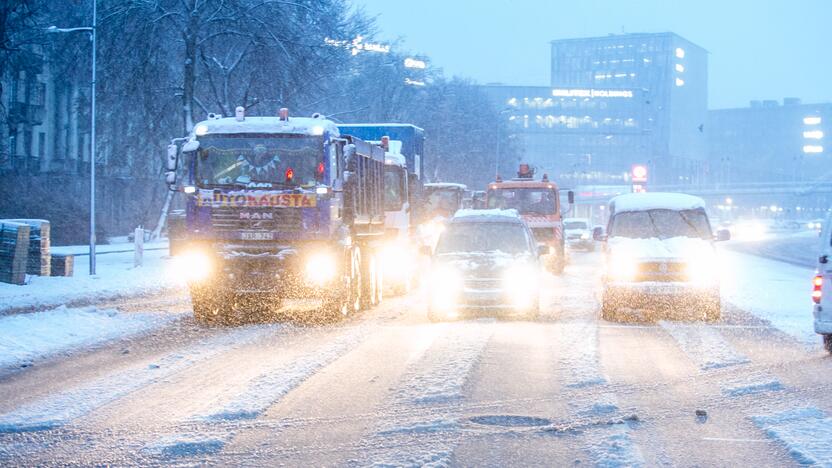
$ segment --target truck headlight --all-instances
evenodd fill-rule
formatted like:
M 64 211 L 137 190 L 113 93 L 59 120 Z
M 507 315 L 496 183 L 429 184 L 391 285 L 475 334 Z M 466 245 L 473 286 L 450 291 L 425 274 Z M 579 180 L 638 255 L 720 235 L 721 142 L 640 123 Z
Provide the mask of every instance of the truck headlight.
M 307 258 L 305 266 L 305 275 L 307 280 L 318 285 L 322 285 L 331 281 L 336 277 L 337 271 L 337 262 L 335 256 L 329 253 L 317 253 Z
M 211 257 L 205 252 L 198 250 L 189 250 L 173 258 L 169 273 L 172 278 L 179 281 L 194 282 L 202 281 L 209 277 L 213 270 L 214 266 Z
M 621 281 L 630 281 L 635 279 L 638 273 L 638 264 L 635 259 L 628 255 L 620 253 L 611 255 L 608 265 L 608 273 L 611 279 Z

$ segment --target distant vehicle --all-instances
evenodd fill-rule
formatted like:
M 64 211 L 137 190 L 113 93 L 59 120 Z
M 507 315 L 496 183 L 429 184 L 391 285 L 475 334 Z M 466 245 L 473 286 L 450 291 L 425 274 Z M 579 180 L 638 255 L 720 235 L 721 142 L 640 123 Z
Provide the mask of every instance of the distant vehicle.
M 540 275 L 539 251 L 531 231 L 515 210 L 460 210 L 449 223 L 447 228 L 440 236 L 432 258 L 428 284 L 429 302 L 428 316 L 433 321 L 457 318 L 466 314 L 480 314 L 503 313 L 534 319 L 539 313 Z
M 685 194 L 653 192 L 621 195 L 612 199 L 609 204 L 610 216 L 606 235 L 598 234 L 599 240 L 606 241 L 606 272 L 603 280 L 602 319 L 615 320 L 622 307 L 641 309 L 656 304 L 658 298 L 671 302 L 671 309 L 694 307 L 693 316 L 710 321 L 721 319 L 721 303 L 718 264 L 713 243 L 714 239 L 703 199 Z M 728 240 L 731 234 L 723 230 L 718 233 L 717 240 Z
M 472 192 L 472 209 L 482 209 L 486 208 L 486 192 L 484 191 L 477 190 Z
M 527 164 L 520 164 L 517 177 L 505 182 L 499 177 L 487 187 L 487 208 L 516 209 L 531 228 L 537 241 L 549 247 L 549 251 L 544 259 L 545 265 L 552 273 L 559 274 L 563 272 L 567 260 L 566 256 L 562 217 L 564 212 L 560 199 L 559 188 L 544 174 L 541 180 L 534 179 L 534 169 Z M 574 200 L 574 192 L 568 191 L 568 199 L 570 206 Z
M 564 231 L 567 245 L 572 249 L 579 249 L 589 251 L 595 251 L 595 244 L 590 227 L 589 219 L 584 218 L 567 218 L 563 220 L 564 227 Z
M 813 311 L 815 332 L 821 335 L 825 349 L 832 354 L 832 261 L 832 227 L 830 222 L 825 222 L 821 236 L 822 240 L 820 254 L 818 260 L 817 273 L 813 280 L 813 288 L 812 297 L 814 304 Z
M 466 193 L 468 189 L 465 184 L 441 182 L 424 184 L 421 211 L 424 222 L 419 226 L 425 245 L 434 246 L 440 234 L 445 228 L 447 222 L 453 217 L 457 210 L 462 209 Z

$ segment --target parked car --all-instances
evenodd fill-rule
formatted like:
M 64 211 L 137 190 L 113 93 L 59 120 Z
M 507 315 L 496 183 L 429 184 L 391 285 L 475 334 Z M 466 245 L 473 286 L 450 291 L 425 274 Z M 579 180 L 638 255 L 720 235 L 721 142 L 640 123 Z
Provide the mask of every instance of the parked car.
M 574 250 L 577 249 L 591 251 L 595 251 L 595 243 L 590 226 L 589 220 L 584 218 L 567 218 L 563 220 L 564 226 L 564 233 L 567 246 Z
M 599 239 L 606 241 L 606 272 L 603 279 L 602 316 L 606 321 L 616 319 L 622 308 L 638 309 L 653 308 L 658 304 L 667 303 L 673 312 L 684 310 L 692 317 L 715 321 L 721 318 L 721 305 L 718 264 L 713 241 L 715 240 L 702 198 L 684 194 L 655 192 L 626 194 L 613 198 L 609 204 L 610 216 L 606 235 L 598 234 Z M 729 231 L 719 231 L 716 240 L 729 240 Z
M 813 311 L 815 332 L 821 335 L 825 349 L 832 354 L 832 227 L 828 219 L 823 225 L 823 231 L 821 232 L 820 253 L 818 260 L 817 273 L 813 280 L 813 288 L 812 297 L 814 304 Z
M 549 249 L 544 246 L 539 248 L 530 229 L 515 210 L 459 210 L 440 236 L 433 253 L 428 282 L 428 316 L 431 321 L 453 319 L 468 315 L 486 315 L 497 314 L 518 315 L 532 320 L 539 315 L 539 302 L 541 269 L 539 259 L 540 249 Z

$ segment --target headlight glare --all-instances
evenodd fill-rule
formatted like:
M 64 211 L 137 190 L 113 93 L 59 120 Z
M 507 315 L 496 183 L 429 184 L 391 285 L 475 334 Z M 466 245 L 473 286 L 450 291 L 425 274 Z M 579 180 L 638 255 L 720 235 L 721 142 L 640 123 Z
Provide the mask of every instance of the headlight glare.
M 327 253 L 316 253 L 307 258 L 305 268 L 306 279 L 317 285 L 322 285 L 331 281 L 336 277 L 337 271 L 337 263 L 334 255 Z
M 189 250 L 175 257 L 171 265 L 170 275 L 173 279 L 178 281 L 195 282 L 201 281 L 207 278 L 213 271 L 213 263 L 209 255 L 202 251 L 198 250 Z
M 611 255 L 608 267 L 608 274 L 613 280 L 628 281 L 635 279 L 638 272 L 638 265 L 635 259 L 628 255 L 619 253 Z

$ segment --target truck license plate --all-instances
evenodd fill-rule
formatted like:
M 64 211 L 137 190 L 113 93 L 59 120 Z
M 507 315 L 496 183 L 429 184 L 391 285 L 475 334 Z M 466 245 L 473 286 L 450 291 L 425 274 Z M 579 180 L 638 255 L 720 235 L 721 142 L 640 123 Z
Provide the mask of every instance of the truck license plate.
M 274 237 L 272 232 L 242 232 L 242 240 L 262 241 L 263 240 L 273 240 Z

